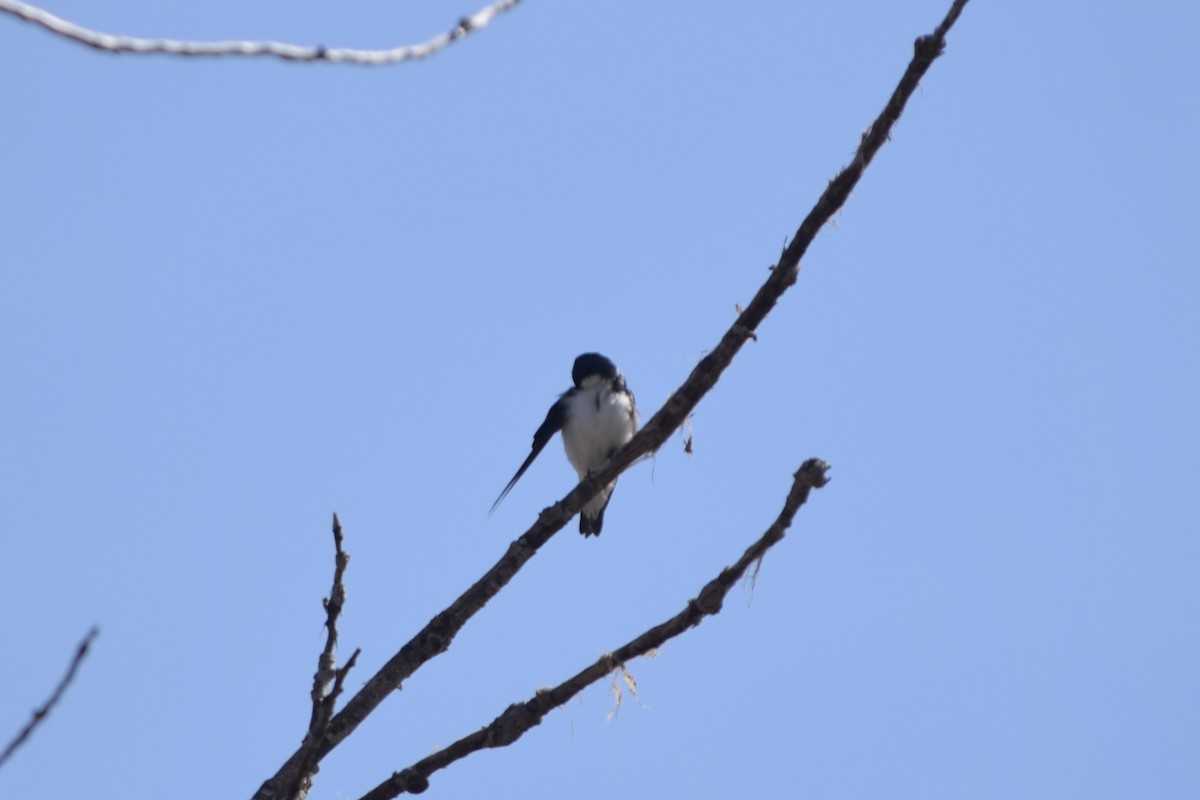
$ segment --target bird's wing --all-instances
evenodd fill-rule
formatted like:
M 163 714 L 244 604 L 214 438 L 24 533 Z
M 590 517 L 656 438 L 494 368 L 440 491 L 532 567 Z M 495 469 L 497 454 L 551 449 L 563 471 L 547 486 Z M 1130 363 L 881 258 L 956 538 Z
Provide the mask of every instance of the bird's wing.
M 534 434 L 530 453 L 494 503 L 489 513 L 497 507 L 554 435 L 562 428 L 565 421 L 568 397 L 574 392 L 572 390 L 567 392 L 550 408 L 544 421 Z

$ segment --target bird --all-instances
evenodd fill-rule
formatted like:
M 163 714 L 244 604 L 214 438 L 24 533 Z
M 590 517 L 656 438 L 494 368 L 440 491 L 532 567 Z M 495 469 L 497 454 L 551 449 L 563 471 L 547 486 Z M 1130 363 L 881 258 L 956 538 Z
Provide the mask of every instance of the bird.
M 598 353 L 583 353 L 575 359 L 572 371 L 573 387 L 562 393 L 549 410 L 544 421 L 534 434 L 531 451 L 490 509 L 495 510 L 555 434 L 561 430 L 566 456 L 581 480 L 603 468 L 634 435 L 638 427 L 638 414 L 634 396 L 625 383 L 625 378 L 610 359 Z M 586 537 L 601 534 L 605 511 L 617 484 L 614 479 L 581 509 L 579 531 Z

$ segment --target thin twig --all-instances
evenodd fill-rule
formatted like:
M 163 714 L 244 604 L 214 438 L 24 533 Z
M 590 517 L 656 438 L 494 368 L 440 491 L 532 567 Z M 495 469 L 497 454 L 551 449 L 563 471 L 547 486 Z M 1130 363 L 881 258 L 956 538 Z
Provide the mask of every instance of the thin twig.
M 387 800 L 405 792 L 419 793 L 428 788 L 429 775 L 479 750 L 510 745 L 542 721 L 548 712 L 566 703 L 586 687 L 625 665 L 629 661 L 662 646 L 665 642 L 700 624 L 706 616 L 718 614 L 726 595 L 752 564 L 757 563 L 773 545 L 783 539 L 798 510 L 807 500 L 812 490 L 826 485 L 829 465 L 817 459 L 809 459 L 795 473 L 790 491 L 779 515 L 758 540 L 748 547 L 739 560 L 706 584 L 681 612 L 602 657 L 556 687 L 540 690 L 525 702 L 512 704 L 490 724 L 396 773 L 363 796 L 360 800 Z
M 313 706 L 310 722 L 310 731 L 320 726 L 323 717 L 327 721 L 328 717 L 329 695 L 327 690 L 336 673 L 337 621 L 345 604 L 346 594 L 343 579 L 350 557 L 343 548 L 343 534 L 339 518 L 335 512 L 332 521 L 332 531 L 335 547 L 335 568 L 329 597 L 322 601 L 326 614 L 325 626 L 328 631 L 325 646 L 320 656 L 311 694 Z
M 336 667 L 337 621 L 344 606 L 346 595 L 343 579 L 350 557 L 343 549 L 343 533 L 337 513 L 333 515 L 332 530 L 335 547 L 335 567 L 330 595 L 322 601 L 326 612 L 327 639 L 323 650 L 320 655 L 311 693 L 313 707 L 308 731 L 300 749 L 300 766 L 288 796 L 293 800 L 299 800 L 307 795 L 316 771 L 316 756 L 318 745 L 324 737 L 347 674 L 357 662 L 360 650 L 356 649 L 345 665 L 340 669 Z
M 99 628 L 94 626 L 85 636 L 80 643 L 65 675 L 46 702 L 33 712 L 31 720 L 26 725 L 7 746 L 0 756 L 0 767 L 4 764 L 19 747 L 31 736 L 34 731 L 46 718 L 57 704 L 73 680 L 80 665 L 88 653 L 91 645 L 99 633 Z
M 422 59 L 435 54 L 447 46 L 488 25 L 494 18 L 516 6 L 521 0 L 499 0 L 470 15 L 462 17 L 450 30 L 421 43 L 378 50 L 310 46 L 268 41 L 227 41 L 207 42 L 141 38 L 107 33 L 86 28 L 56 16 L 41 8 L 18 0 L 0 0 L 0 10 L 41 26 L 51 32 L 93 48 L 109 52 L 158 53 L 182 56 L 270 56 L 292 61 L 347 63 L 373 66 Z
M 832 180 L 779 258 L 779 263 L 715 348 L 706 355 L 660 409 L 606 467 L 585 479 L 556 504 L 542 511 L 537 521 L 508 547 L 507 551 L 486 573 L 426 625 L 372 676 L 332 720 L 318 754 L 318 761 L 343 741 L 385 698 L 425 663 L 449 648 L 452 641 L 468 620 L 496 595 L 554 534 L 565 526 L 593 496 L 640 458 L 658 450 L 689 416 L 706 393 L 712 389 L 746 341 L 755 338 L 758 327 L 797 278 L 801 259 L 820 229 L 844 204 L 868 165 L 888 137 L 920 79 L 945 48 L 945 36 L 968 0 L 954 0 L 951 10 L 933 34 L 916 39 L 913 58 L 882 112 L 863 136 L 852 163 Z M 297 752 L 254 794 L 254 800 L 279 800 L 282 787 L 290 785 L 299 764 Z

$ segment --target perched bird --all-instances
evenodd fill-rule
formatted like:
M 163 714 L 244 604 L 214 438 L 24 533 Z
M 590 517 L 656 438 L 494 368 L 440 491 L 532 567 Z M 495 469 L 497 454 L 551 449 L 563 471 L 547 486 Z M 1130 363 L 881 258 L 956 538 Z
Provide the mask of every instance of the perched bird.
M 636 434 L 638 419 L 634 396 L 627 387 L 623 376 L 609 358 L 597 353 L 586 353 L 576 358 L 572 372 L 574 387 L 563 393 L 550 409 L 544 421 L 534 434 L 530 453 L 492 506 L 493 512 L 557 431 L 561 430 L 566 455 L 581 480 L 605 466 L 616 452 Z M 580 516 L 580 533 L 585 536 L 600 535 L 605 511 L 616 485 L 615 479 L 583 507 Z

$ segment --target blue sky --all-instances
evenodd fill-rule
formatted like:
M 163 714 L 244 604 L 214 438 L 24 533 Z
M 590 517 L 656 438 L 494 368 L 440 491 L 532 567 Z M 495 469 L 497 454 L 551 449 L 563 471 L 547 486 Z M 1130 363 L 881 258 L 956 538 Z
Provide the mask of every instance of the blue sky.
M 97 622 L 103 633 L 60 709 L 0 773 L 3 796 L 248 797 L 301 741 L 331 570 L 330 512 L 341 514 L 351 555 L 341 654 L 364 649 L 350 691 L 500 556 L 510 541 L 575 482 L 556 441 L 491 517 L 486 514 L 582 351 L 601 350 L 620 364 L 648 417 L 721 335 L 894 87 L 917 36 L 933 29 L 949 2 L 799 4 L 527 3 L 427 62 L 375 69 L 275 62 L 103 55 L 1 17 L 0 360 L 4 378 L 0 488 L 5 524 L 0 593 L 6 612 L 0 738 L 17 729 L 58 680 L 78 639 Z M 561 532 L 473 622 L 323 764 L 312 798 L 351 798 L 674 613 L 770 523 L 805 457 L 831 461 L 834 479 L 721 614 L 631 668 L 644 706 L 626 699 L 615 719 L 608 685 L 593 686 L 511 748 L 479 754 L 433 777 L 428 796 L 612 797 L 1191 798 L 1200 795 L 1199 547 L 1195 517 L 1200 159 L 1198 8 L 1192 3 L 975 2 L 849 203 L 809 250 L 798 282 L 693 416 L 694 455 L 677 438 L 623 476 L 598 541 Z M 87 26 L 134 35 L 382 47 L 429 38 L 473 7 L 440 3 L 57 2 L 49 10 Z

